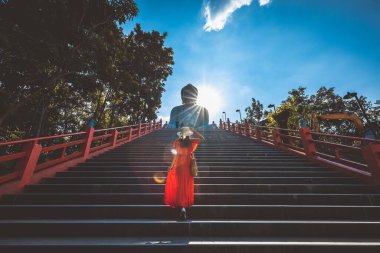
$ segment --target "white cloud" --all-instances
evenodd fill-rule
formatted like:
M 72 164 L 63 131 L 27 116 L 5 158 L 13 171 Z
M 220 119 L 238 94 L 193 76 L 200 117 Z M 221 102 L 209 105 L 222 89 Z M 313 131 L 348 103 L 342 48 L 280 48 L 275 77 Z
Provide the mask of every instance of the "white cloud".
M 244 6 L 249 6 L 252 2 L 252 0 L 228 0 L 227 4 L 226 4 L 221 8 L 218 10 L 214 12 L 211 10 L 211 6 L 210 1 L 204 6 L 204 16 L 206 20 L 206 22 L 203 28 L 206 31 L 218 31 L 222 30 L 227 22 L 230 18 L 233 13 L 234 12 L 238 9 Z M 260 7 L 268 4 L 272 1 L 270 0 L 259 0 Z
M 215 13 L 211 13 L 211 9 L 210 2 L 207 3 L 204 8 L 204 16 L 206 20 L 206 24 L 202 27 L 206 31 L 213 31 L 211 30 L 219 31 L 223 29 L 230 16 L 231 16 L 234 11 L 246 5 L 248 6 L 251 4 L 252 0 L 230 0 L 223 8 Z
M 259 0 L 260 7 L 261 6 L 263 6 L 268 4 L 272 1 L 270 0 Z

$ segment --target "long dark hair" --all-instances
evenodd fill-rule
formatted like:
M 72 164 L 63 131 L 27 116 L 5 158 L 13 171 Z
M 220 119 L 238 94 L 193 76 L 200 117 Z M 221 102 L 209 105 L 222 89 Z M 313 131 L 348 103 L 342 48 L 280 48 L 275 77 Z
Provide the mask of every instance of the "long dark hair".
M 187 136 L 184 138 L 180 137 L 179 139 L 179 143 L 181 147 L 187 147 L 191 145 L 191 141 L 189 136 Z

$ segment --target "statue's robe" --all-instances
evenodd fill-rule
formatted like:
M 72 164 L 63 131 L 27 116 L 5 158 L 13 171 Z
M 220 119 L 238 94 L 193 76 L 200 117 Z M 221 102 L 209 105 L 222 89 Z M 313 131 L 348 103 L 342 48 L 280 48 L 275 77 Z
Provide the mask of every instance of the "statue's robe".
M 207 109 L 203 107 L 193 103 L 194 104 L 186 104 L 179 106 L 174 107 L 171 112 L 170 117 L 169 128 L 179 128 L 185 126 L 197 128 L 201 128 L 208 127 L 209 123 L 209 114 Z

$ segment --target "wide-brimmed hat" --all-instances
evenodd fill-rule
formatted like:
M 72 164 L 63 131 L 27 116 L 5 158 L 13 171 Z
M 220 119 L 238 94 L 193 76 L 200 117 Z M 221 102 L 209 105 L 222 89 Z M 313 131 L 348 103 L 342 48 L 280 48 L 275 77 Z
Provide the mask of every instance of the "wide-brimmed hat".
M 184 136 L 184 137 L 189 136 L 191 136 L 193 133 L 190 129 L 189 127 L 182 127 L 180 130 L 180 132 L 177 132 L 177 134 L 179 137 Z

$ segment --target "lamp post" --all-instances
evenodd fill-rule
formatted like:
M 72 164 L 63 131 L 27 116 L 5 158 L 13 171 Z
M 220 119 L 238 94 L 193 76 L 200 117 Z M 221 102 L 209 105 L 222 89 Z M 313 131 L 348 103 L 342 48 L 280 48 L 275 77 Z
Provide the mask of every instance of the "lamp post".
M 276 110 L 275 105 L 274 104 L 270 104 L 269 103 L 268 108 L 274 108 L 274 113 Z
M 222 112 L 222 114 L 224 115 L 224 119 L 226 123 L 227 118 L 226 117 L 226 112 Z
M 343 95 L 343 99 L 350 99 L 354 97 L 359 107 L 363 114 L 363 115 L 367 122 L 369 128 L 374 136 L 377 138 L 377 136 L 376 132 L 372 127 L 371 121 L 369 119 L 367 114 L 364 109 L 364 108 L 360 102 L 359 98 L 357 97 L 357 93 L 355 92 L 347 92 L 347 93 L 344 97 Z
M 236 112 L 239 112 L 240 120 L 241 124 L 242 122 L 241 113 L 240 109 L 237 109 Z

